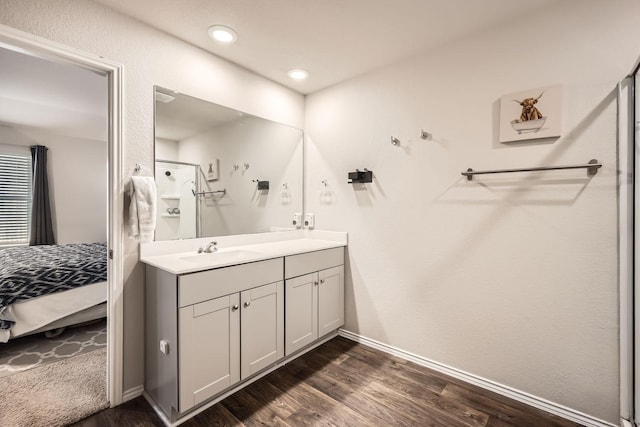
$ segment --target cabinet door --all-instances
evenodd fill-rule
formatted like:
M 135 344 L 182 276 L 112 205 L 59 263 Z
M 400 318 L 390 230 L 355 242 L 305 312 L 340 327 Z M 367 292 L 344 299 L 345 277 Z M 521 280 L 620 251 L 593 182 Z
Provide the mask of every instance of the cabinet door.
M 317 291 L 318 283 L 318 274 L 315 273 L 286 280 L 285 285 L 285 311 L 286 315 L 285 348 L 286 356 L 300 349 L 309 344 L 318 338 L 318 295 Z
M 344 323 L 344 266 L 340 266 L 327 269 L 319 272 L 318 299 L 318 337 L 321 337 L 341 327 Z
M 248 290 L 241 293 L 242 320 L 241 335 L 241 377 L 244 379 L 281 359 L 284 355 L 284 302 L 283 281 L 273 283 Z
M 179 411 L 184 412 L 240 381 L 240 324 L 239 293 L 180 308 L 179 317 Z

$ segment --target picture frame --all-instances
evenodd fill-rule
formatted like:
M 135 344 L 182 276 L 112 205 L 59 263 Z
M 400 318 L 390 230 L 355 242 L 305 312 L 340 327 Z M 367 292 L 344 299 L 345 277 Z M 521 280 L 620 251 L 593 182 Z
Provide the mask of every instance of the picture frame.
M 562 85 L 556 84 L 512 93 L 502 96 L 500 101 L 499 143 L 560 137 L 562 132 Z

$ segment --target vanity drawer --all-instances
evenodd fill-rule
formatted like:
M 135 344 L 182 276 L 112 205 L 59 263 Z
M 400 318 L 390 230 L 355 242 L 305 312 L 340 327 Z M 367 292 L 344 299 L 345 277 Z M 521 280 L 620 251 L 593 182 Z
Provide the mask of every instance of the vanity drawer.
M 178 279 L 178 307 L 183 307 L 266 284 L 281 281 L 283 273 L 283 258 L 275 258 L 269 260 L 261 261 L 182 275 Z
M 313 272 L 333 267 L 344 264 L 344 247 L 323 250 L 285 257 L 285 277 L 286 279 L 303 275 Z

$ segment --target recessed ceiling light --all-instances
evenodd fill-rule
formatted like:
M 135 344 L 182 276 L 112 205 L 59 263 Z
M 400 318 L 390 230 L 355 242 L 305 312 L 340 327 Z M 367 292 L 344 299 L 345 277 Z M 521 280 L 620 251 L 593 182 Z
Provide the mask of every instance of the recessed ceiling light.
M 208 28 L 208 32 L 209 36 L 216 41 L 225 44 L 230 44 L 236 41 L 238 37 L 235 31 L 229 27 L 222 25 L 214 25 Z
M 302 69 L 298 68 L 296 68 L 288 71 L 288 75 L 292 78 L 296 80 L 303 80 L 307 78 L 309 74 L 307 70 Z

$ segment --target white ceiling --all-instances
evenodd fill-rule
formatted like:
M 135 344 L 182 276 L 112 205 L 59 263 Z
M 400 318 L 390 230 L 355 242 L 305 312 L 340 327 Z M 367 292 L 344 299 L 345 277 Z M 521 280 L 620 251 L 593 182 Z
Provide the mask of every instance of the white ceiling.
M 300 93 L 307 94 L 446 43 L 508 20 L 512 20 L 557 0 L 181 0 L 95 0 L 103 4 L 284 85 Z M 207 28 L 214 24 L 223 24 L 234 28 L 240 37 L 232 46 L 220 46 L 207 37 Z M 295 67 L 306 68 L 311 76 L 304 82 L 292 81 L 286 74 L 288 70 Z
M 69 64 L 50 61 L 6 49 L 0 47 L 0 114 L 0 124 L 19 126 L 46 131 L 54 134 L 93 140 L 106 141 L 107 137 L 108 111 L 106 107 L 107 103 L 107 77 Z
M 557 0 L 181 0 L 95 0 L 304 94 L 310 93 L 499 23 L 523 15 Z M 0 48 L 0 123 L 44 129 L 55 134 L 101 140 L 106 140 L 106 78 L 81 68 L 45 60 Z M 207 36 L 207 28 L 214 24 L 229 25 L 239 33 L 239 39 L 233 46 L 220 46 Z M 293 81 L 286 75 L 287 69 L 299 66 L 310 71 L 310 78 L 304 82 Z M 177 135 L 162 135 L 170 139 Z
M 179 141 L 204 132 L 215 127 L 228 122 L 240 119 L 244 113 L 183 94 L 174 93 L 174 99 L 169 102 L 155 102 L 155 138 Z M 163 93 L 170 93 L 172 91 L 160 88 L 159 91 Z

